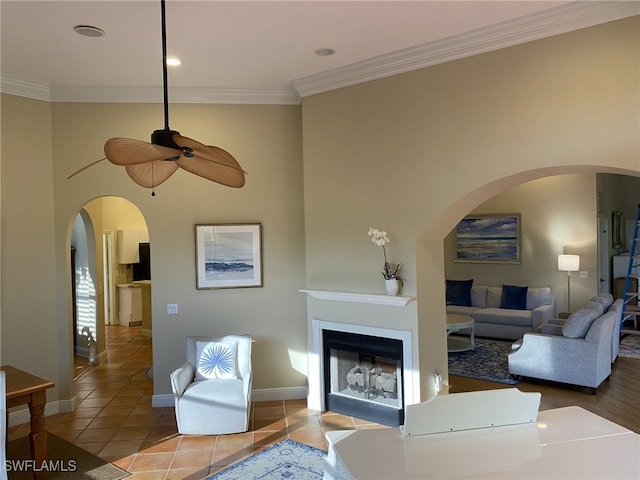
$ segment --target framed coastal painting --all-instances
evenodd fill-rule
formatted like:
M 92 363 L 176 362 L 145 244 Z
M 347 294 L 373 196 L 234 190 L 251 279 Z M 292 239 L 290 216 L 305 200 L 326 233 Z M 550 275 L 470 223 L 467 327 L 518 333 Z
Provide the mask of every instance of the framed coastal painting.
M 262 231 L 261 224 L 227 224 L 195 225 L 196 251 L 196 289 L 205 289 L 262 287 Z
M 511 214 L 487 214 L 469 215 L 459 222 L 455 229 L 454 242 L 454 262 L 521 264 L 521 218 L 519 213 Z

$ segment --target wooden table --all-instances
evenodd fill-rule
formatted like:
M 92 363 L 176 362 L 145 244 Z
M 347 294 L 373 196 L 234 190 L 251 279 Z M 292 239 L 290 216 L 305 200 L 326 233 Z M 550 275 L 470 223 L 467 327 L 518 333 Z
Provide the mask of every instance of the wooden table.
M 45 418 L 44 414 L 46 403 L 46 389 L 54 387 L 54 383 L 11 366 L 0 366 L 0 370 L 4 371 L 6 376 L 6 395 L 7 409 L 13 407 L 27 404 L 30 412 L 30 428 L 29 441 L 32 458 L 35 462 L 34 479 L 46 479 L 46 470 L 38 471 L 43 462 L 47 459 L 47 433 L 45 429 Z

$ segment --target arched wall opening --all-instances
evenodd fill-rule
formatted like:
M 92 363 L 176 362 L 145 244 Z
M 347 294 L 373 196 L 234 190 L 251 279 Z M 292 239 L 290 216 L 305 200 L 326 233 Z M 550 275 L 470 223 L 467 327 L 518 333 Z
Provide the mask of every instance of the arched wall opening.
M 640 172 L 600 167 L 577 167 L 557 167 L 533 170 L 502 178 L 472 191 L 447 207 L 440 214 L 420 235 L 416 244 L 416 262 L 418 317 L 418 334 L 420 347 L 428 345 L 428 348 L 420 348 L 421 396 L 423 400 L 430 398 L 435 394 L 433 381 L 435 372 L 439 371 L 444 379 L 448 378 L 446 339 L 445 285 L 447 256 L 445 241 L 460 220 L 486 202 L 503 193 L 534 181 L 549 182 L 559 179 L 561 175 L 582 174 L 586 179 L 589 197 L 575 199 L 587 204 L 584 208 L 593 210 L 593 221 L 585 227 L 589 234 L 588 242 L 583 246 L 574 238 L 569 247 L 586 249 L 594 256 L 598 255 L 594 239 L 596 235 L 600 193 L 594 179 L 596 173 L 607 173 L 639 178 Z M 547 242 L 554 245 L 549 248 L 559 250 L 553 253 L 573 253 L 561 251 L 566 247 L 563 243 L 562 225 L 550 223 L 540 227 L 549 230 Z M 585 294 L 592 294 L 598 288 L 594 260 L 591 259 L 589 284 L 585 289 Z M 550 280 L 562 281 L 555 265 L 547 265 Z M 557 303 L 563 307 L 566 285 L 560 285 L 556 294 L 559 298 Z M 566 195 L 575 196 L 577 192 L 557 192 L 558 200 Z M 536 223 L 536 218 L 527 217 L 524 221 Z M 571 215 L 562 223 L 571 224 Z M 555 262 L 551 254 L 547 262 Z
M 146 221 L 142 213 L 136 205 L 122 197 L 104 196 L 89 200 L 81 208 L 77 215 L 70 220 L 69 250 L 75 245 L 80 245 L 82 250 L 90 253 L 75 256 L 81 260 L 81 265 L 76 265 L 75 278 L 70 277 L 69 284 L 70 317 L 69 328 L 75 341 L 72 344 L 75 368 L 75 377 L 91 364 L 104 363 L 106 358 L 105 327 L 123 324 L 125 314 L 120 305 L 118 285 L 130 285 L 134 279 L 134 262 L 119 255 L 124 247 L 123 235 L 117 232 L 140 232 L 140 240 L 148 244 L 149 235 Z M 76 318 L 79 311 L 94 318 L 92 325 L 80 325 Z M 96 358 L 92 359 L 88 341 L 89 331 L 95 342 Z M 147 331 L 151 336 L 151 327 L 149 323 Z M 88 327 L 85 332 L 81 331 L 83 327 Z M 129 326 L 130 317 L 126 317 Z M 137 248 L 138 242 L 133 242 Z

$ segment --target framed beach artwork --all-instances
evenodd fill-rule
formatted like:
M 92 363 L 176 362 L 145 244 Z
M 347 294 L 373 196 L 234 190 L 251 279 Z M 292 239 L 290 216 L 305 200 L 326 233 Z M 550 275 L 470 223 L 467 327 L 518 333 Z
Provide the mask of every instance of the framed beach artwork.
M 262 287 L 262 251 L 261 224 L 222 224 L 218 225 L 195 225 L 196 249 L 196 289 L 204 289 Z
M 519 213 L 511 214 L 487 214 L 469 215 L 459 222 L 455 229 L 454 242 L 454 262 L 521 264 L 521 218 Z

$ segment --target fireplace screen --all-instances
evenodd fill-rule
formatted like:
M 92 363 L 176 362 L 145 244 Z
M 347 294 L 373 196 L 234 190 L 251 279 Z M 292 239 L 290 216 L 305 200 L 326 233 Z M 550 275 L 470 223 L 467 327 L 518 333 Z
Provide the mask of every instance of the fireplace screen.
M 401 424 L 403 416 L 402 363 L 402 344 L 400 340 L 341 332 L 324 331 L 325 398 L 328 410 L 394 426 Z
M 335 349 L 330 349 L 330 393 L 337 394 L 398 408 L 402 408 L 402 398 L 398 388 L 398 381 L 401 374 L 401 368 L 400 361 L 384 357 Z

